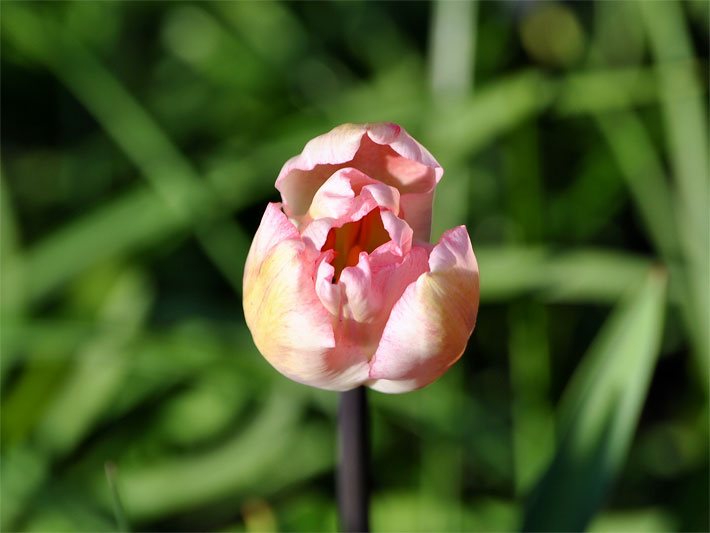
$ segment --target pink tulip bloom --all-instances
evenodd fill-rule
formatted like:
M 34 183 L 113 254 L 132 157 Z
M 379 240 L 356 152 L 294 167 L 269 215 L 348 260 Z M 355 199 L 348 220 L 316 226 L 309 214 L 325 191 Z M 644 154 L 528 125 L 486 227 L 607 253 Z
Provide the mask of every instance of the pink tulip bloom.
M 396 393 L 419 389 L 440 377 L 462 355 L 475 324 L 479 300 L 479 271 L 470 240 L 464 225 L 446 231 L 436 245 L 429 244 L 433 193 L 444 171 L 430 153 L 398 125 L 385 123 L 361 125 L 345 124 L 308 142 L 301 154 L 287 161 L 275 182 L 284 202 L 269 204 L 252 243 L 244 273 L 244 310 L 247 323 L 259 351 L 280 372 L 295 381 L 325 389 L 341 391 L 364 385 L 383 392 Z

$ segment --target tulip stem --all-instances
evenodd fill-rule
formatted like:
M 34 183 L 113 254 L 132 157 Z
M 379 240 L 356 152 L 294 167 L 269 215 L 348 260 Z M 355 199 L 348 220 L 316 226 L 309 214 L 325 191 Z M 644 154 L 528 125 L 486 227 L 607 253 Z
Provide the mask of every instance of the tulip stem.
M 348 533 L 369 532 L 369 435 L 366 390 L 363 386 L 341 393 L 338 417 L 339 456 L 337 482 L 338 504 L 341 531 Z

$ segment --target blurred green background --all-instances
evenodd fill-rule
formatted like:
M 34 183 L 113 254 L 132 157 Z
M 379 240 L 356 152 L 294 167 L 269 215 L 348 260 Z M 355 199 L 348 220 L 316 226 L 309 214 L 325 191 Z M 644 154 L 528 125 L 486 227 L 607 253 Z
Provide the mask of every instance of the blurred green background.
M 240 279 L 248 246 L 267 202 L 279 198 L 272 184 L 282 164 L 314 136 L 344 122 L 393 121 L 402 124 L 436 156 L 446 170 L 436 198 L 434 238 L 450 226 L 467 223 L 480 264 L 482 297 L 478 323 L 465 356 L 443 379 L 423 390 L 398 397 L 372 393 L 374 531 L 511 531 L 515 530 L 708 531 L 708 514 L 708 2 L 351 2 L 297 3 L 245 2 L 2 2 L 2 167 L 1 171 L 2 377 L 1 529 L 7 531 L 213 530 L 218 531 L 334 531 L 335 394 L 301 387 L 280 376 L 257 354 L 243 321 Z

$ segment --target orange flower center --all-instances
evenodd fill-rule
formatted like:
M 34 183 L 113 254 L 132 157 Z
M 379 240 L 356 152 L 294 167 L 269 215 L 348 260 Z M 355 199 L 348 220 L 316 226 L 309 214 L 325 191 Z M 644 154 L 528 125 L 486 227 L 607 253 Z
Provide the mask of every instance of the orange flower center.
M 335 270 L 333 283 L 337 283 L 342 270 L 347 267 L 357 265 L 360 252 L 364 251 L 369 254 L 379 246 L 389 241 L 390 237 L 383 225 L 380 215 L 379 209 L 374 209 L 365 216 L 359 220 L 347 223 L 340 227 L 331 228 L 321 251 L 334 250 L 335 254 L 332 264 Z

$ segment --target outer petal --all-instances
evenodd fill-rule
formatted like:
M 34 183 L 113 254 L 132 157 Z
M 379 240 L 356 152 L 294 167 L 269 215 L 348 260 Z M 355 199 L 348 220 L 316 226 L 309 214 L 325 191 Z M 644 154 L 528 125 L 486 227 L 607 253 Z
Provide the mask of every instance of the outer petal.
M 297 232 L 276 204 L 269 204 L 249 252 L 244 277 L 244 310 L 246 321 L 258 349 L 274 367 L 289 378 L 309 385 L 332 390 L 347 390 L 360 384 L 367 376 L 367 359 L 354 352 L 337 351 L 331 315 L 323 306 L 315 292 L 314 281 L 316 265 L 321 254 L 301 241 Z
M 314 139 L 307 144 L 301 154 L 288 161 L 282 169 L 276 182 L 276 188 L 281 192 L 287 215 L 300 224 L 307 211 L 317 190 L 335 171 L 348 166 L 362 171 L 371 178 L 397 188 L 400 192 L 403 217 L 413 229 L 416 240 L 428 241 L 431 222 L 431 209 L 434 188 L 444 173 L 442 168 L 429 152 L 398 125 L 389 123 L 360 125 L 346 124 Z
M 307 212 L 315 193 L 326 180 L 337 170 L 353 159 L 360 145 L 361 140 L 366 130 L 365 125 L 343 124 L 322 135 L 313 139 L 306 144 L 302 153 L 288 160 L 282 168 L 276 181 L 276 187 L 281 193 L 285 206 L 285 210 L 289 217 L 298 218 Z
M 286 218 L 282 212 L 280 203 L 269 203 L 262 218 L 262 220 L 252 242 L 245 266 L 244 283 L 246 287 L 247 277 L 250 272 L 259 267 L 269 253 L 276 245 L 285 240 L 290 239 L 300 239 L 299 233 L 292 223 Z
M 479 277 L 478 268 L 467 231 L 463 226 L 446 231 L 429 256 L 429 272 L 424 274 L 408 287 L 393 308 L 376 352 L 370 363 L 370 387 L 383 392 L 405 392 L 425 386 L 440 377 L 462 354 L 475 323 L 479 299 Z

